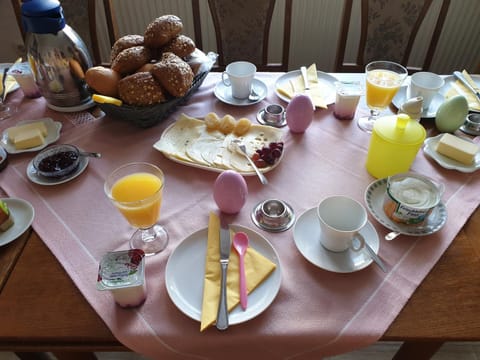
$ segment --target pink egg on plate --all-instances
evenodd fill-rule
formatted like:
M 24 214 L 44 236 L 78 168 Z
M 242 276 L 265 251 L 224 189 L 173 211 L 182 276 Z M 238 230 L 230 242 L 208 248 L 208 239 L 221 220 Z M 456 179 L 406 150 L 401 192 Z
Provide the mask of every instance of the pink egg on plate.
M 223 212 L 229 214 L 237 214 L 242 208 L 245 205 L 248 193 L 248 189 L 246 181 L 238 172 L 231 170 L 226 170 L 219 175 L 215 181 L 213 191 L 213 197 L 219 209 Z
M 286 121 L 289 128 L 291 132 L 296 133 L 301 133 L 305 132 L 312 122 L 315 108 L 310 97 L 303 94 L 299 94 L 292 98 L 286 109 Z

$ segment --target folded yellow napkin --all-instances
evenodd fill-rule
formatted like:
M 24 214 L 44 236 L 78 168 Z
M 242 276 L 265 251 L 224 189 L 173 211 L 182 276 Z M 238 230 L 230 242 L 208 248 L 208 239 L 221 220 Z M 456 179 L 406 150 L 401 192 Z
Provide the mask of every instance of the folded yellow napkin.
M 323 108 L 327 109 L 327 105 L 324 99 L 324 94 L 322 94 L 322 90 L 319 85 L 317 71 L 315 63 L 307 67 L 307 77 L 309 84 L 310 89 L 309 94 L 313 103 L 316 107 Z M 301 94 L 305 93 L 305 84 L 302 76 L 300 75 L 286 82 L 277 88 L 278 92 L 283 95 L 291 99 L 297 94 Z
M 201 322 L 200 331 L 204 330 L 215 322 L 217 316 L 220 293 L 220 282 L 221 274 L 219 248 L 219 237 L 220 221 L 218 216 L 214 213 L 210 213 L 208 228 L 208 237 L 206 262 Z M 247 287 L 247 292 L 250 293 L 267 278 L 276 269 L 276 264 L 257 252 L 253 248 L 249 247 L 245 256 L 245 267 Z M 227 273 L 227 302 L 229 311 L 235 308 L 240 302 L 239 289 L 239 258 L 232 246 Z M 231 236 L 233 239 L 233 233 L 231 230 Z
M 459 95 L 463 95 L 467 100 L 469 107 L 469 109 L 473 110 L 480 111 L 480 100 L 467 88 L 465 86 L 461 81 L 457 80 L 455 82 L 455 86 L 450 88 L 446 94 L 446 98 L 448 99 L 454 96 Z M 475 88 L 478 88 L 478 86 L 473 80 L 466 70 L 463 70 L 462 73 L 467 81 Z
M 11 75 L 7 75 L 5 82 L 5 95 L 6 95 L 12 91 L 16 84 L 16 80 Z M 3 85 L 2 87 L 3 79 L 3 73 L 0 73 L 0 93 L 3 93 Z

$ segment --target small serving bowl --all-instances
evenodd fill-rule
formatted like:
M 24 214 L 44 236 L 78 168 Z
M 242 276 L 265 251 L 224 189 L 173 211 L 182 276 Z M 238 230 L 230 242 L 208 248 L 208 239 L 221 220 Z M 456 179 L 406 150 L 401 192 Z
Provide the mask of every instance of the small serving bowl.
M 49 178 L 60 178 L 69 175 L 77 169 L 79 165 L 81 155 L 79 150 L 76 146 L 67 144 L 60 144 L 58 145 L 54 145 L 46 148 L 37 154 L 33 160 L 32 164 L 37 173 L 42 176 Z

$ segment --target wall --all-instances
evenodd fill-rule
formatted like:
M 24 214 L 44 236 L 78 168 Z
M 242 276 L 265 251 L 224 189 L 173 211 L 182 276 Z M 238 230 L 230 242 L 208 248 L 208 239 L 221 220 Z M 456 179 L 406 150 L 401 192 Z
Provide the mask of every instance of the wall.
M 341 0 L 294 0 L 292 31 L 289 68 L 293 69 L 316 62 L 318 70 L 333 71 L 343 5 Z M 465 68 L 472 72 L 480 61 L 480 27 L 477 22 L 480 17 L 479 0 L 452 0 L 450 8 L 432 66 L 432 71 L 445 74 L 457 69 Z M 185 25 L 184 33 L 194 38 L 191 0 L 114 0 L 120 34 L 142 34 L 148 22 L 155 17 L 167 13 L 176 14 L 181 17 Z M 9 36 L 3 36 L 0 45 L 0 62 L 12 61 L 16 56 L 16 50 L 22 42 L 9 0 L 0 0 L 2 11 L 0 15 L 0 32 Z M 283 4 L 283 0 L 279 0 L 273 17 L 270 55 L 273 60 L 280 56 Z M 203 42 L 205 51 L 215 51 L 216 49 L 212 22 L 208 15 L 208 6 L 206 0 L 201 0 Z M 422 60 L 425 40 L 421 39 L 416 45 L 413 57 L 410 61 L 412 65 Z M 109 49 L 106 39 L 106 28 L 100 21 L 99 32 L 103 46 L 103 59 L 108 60 Z M 347 46 L 353 50 L 355 41 Z M 99 1 L 97 6 L 101 11 L 101 5 Z

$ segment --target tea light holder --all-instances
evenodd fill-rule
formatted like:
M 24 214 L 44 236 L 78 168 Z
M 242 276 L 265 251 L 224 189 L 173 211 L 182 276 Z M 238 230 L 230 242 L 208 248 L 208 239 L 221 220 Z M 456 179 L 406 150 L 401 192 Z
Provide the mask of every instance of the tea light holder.
M 257 227 L 270 232 L 282 232 L 288 230 L 293 224 L 295 220 L 295 216 L 292 207 L 284 201 L 276 199 L 268 199 L 257 204 L 254 208 L 251 214 L 252 221 Z
M 261 124 L 280 128 L 286 126 L 287 122 L 286 121 L 286 114 L 285 110 L 282 105 L 276 104 L 271 104 L 260 110 L 257 114 L 257 121 Z

